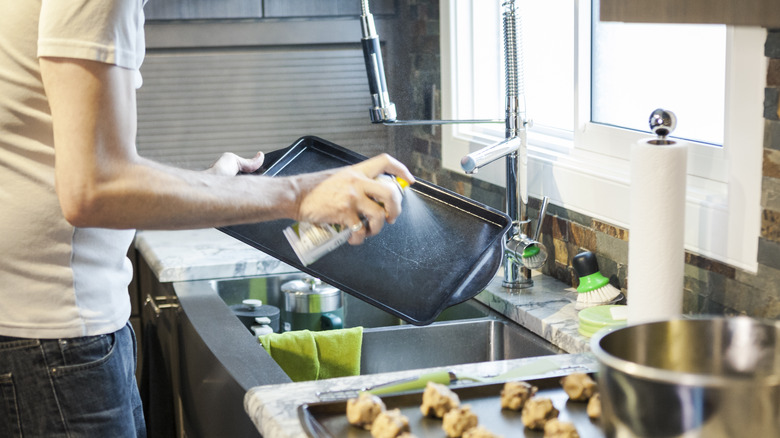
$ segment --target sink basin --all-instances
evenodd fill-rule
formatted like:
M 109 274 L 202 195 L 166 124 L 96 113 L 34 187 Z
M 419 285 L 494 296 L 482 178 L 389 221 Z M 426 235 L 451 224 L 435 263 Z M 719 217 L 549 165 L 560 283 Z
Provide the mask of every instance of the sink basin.
M 302 278 L 306 274 L 287 274 L 279 276 L 220 280 L 212 280 L 212 286 L 227 305 L 240 304 L 243 300 L 248 298 L 259 299 L 265 304 L 277 306 L 280 310 L 284 310 L 284 300 L 281 286 L 287 282 Z M 344 316 L 343 320 L 345 328 L 361 326 L 367 328 L 407 325 L 407 323 L 401 319 L 348 294 L 344 294 Z M 437 317 L 436 321 L 449 321 L 482 318 L 488 317 L 492 312 L 489 308 L 475 301 L 471 300 L 446 309 Z
M 530 331 L 510 321 L 476 300 L 470 300 L 451 307 L 442 312 L 433 324 L 426 326 L 416 326 L 406 323 L 399 318 L 345 293 L 344 298 L 344 328 L 360 326 L 364 328 L 362 347 L 361 374 L 373 374 L 397 371 L 557 354 L 564 352 Z M 273 277 L 218 280 L 211 281 L 211 286 L 228 306 L 239 303 L 246 298 L 254 298 L 280 308 L 284 306 L 281 285 L 289 281 L 301 278 L 306 274 L 299 273 Z
M 496 319 L 481 319 L 436 323 L 423 327 L 407 325 L 400 327 L 389 327 L 364 330 L 361 360 L 361 374 L 372 374 L 415 369 L 531 357 L 563 353 L 563 351 L 531 332 L 513 323 Z

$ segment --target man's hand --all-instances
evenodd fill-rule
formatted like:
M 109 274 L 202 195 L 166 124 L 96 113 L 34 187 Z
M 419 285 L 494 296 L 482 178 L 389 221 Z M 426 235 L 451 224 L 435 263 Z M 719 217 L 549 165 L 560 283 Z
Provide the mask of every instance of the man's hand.
M 386 173 L 402 178 L 410 183 L 414 183 L 414 178 L 405 166 L 387 154 L 382 154 L 357 164 L 319 174 L 326 179 L 312 187 L 309 180 L 302 180 L 313 175 L 302 175 L 301 185 L 305 192 L 307 186 L 311 188 L 299 198 L 298 219 L 312 223 L 322 223 L 339 224 L 354 229 L 349 244 L 361 244 L 366 237 L 378 234 L 385 223 L 393 223 L 401 212 L 402 193 L 394 186 L 374 179 L 379 175 Z M 367 220 L 368 226 L 360 226 L 363 219 Z
M 209 167 L 205 172 L 217 175 L 234 176 L 240 173 L 251 173 L 259 169 L 262 165 L 264 161 L 264 156 L 263 152 L 259 152 L 252 158 L 243 158 L 231 153 L 223 153 L 218 160 Z

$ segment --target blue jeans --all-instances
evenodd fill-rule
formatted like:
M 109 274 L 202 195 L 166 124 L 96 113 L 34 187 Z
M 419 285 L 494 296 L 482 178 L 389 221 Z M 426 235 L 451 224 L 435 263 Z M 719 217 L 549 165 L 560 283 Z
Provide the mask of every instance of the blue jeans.
M 135 379 L 136 353 L 135 335 L 128 323 L 123 329 L 111 334 L 78 338 L 46 340 L 0 337 L 0 437 L 145 437 L 146 433 L 141 403 Z

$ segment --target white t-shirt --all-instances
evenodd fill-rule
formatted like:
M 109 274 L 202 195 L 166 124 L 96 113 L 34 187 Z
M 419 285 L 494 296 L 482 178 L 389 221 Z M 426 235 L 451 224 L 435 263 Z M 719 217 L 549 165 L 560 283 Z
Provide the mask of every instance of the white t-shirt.
M 64 218 L 54 188 L 54 153 L 51 115 L 41 80 L 38 56 L 79 58 L 108 63 L 136 71 L 137 85 L 141 83 L 138 71 L 144 56 L 143 0 L 0 0 L 0 145 L 0 335 L 36 338 L 64 338 L 109 333 L 120 329 L 129 319 L 130 305 L 127 288 L 132 276 L 132 267 L 126 255 L 135 231 L 72 227 Z

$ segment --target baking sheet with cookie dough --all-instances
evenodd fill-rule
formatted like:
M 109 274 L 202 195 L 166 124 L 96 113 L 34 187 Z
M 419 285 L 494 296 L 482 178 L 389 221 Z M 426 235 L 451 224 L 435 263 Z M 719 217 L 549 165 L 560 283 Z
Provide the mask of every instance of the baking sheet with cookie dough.
M 520 437 L 539 438 L 543 437 L 543 432 L 527 429 L 522 423 L 520 411 L 501 410 L 500 395 L 503 383 L 457 387 L 450 388 L 459 395 L 461 405 L 468 404 L 478 416 L 479 423 L 495 434 L 508 438 Z M 346 418 L 346 400 L 305 404 L 299 407 L 299 417 L 306 433 L 312 438 L 372 438 L 368 431 L 349 425 Z M 570 401 L 560 384 L 561 377 L 525 380 L 538 388 L 537 397 L 549 397 L 560 412 L 558 419 L 574 423 L 580 436 L 584 438 L 600 438 L 605 436 L 597 420 L 592 420 L 587 416 L 586 409 L 587 403 Z M 446 438 L 441 419 L 425 417 L 421 414 L 422 391 L 382 397 L 387 409 L 399 408 L 409 418 L 411 433 L 420 438 Z

